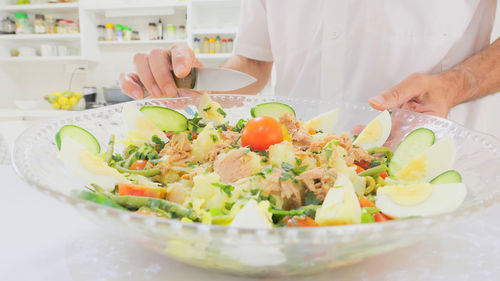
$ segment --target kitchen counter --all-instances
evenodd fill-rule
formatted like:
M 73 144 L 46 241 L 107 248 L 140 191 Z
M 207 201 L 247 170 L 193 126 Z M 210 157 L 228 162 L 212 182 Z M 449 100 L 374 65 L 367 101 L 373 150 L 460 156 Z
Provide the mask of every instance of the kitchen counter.
M 0 169 L 0 176 L 3 180 L 2 191 L 0 198 L 2 230 L 0 234 L 0 274 L 2 280 L 55 280 L 121 280 L 254 280 L 247 278 L 230 276 L 185 265 L 150 251 L 144 249 L 130 241 L 119 238 L 96 226 L 70 206 L 51 199 L 28 186 L 18 178 L 11 166 L 3 165 Z M 444 232 L 430 236 L 425 241 L 351 266 L 309 277 L 283 278 L 285 280 L 370 280 L 498 280 L 500 273 L 500 215 L 500 204 L 482 212 L 459 222 Z

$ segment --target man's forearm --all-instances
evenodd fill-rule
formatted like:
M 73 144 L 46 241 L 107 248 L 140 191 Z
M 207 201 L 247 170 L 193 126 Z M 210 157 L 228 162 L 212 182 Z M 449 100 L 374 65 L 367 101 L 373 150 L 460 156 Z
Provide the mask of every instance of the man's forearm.
M 497 39 L 496 41 L 486 48 L 448 71 L 442 73 L 442 77 L 445 79 L 452 79 L 457 86 L 457 95 L 455 99 L 455 105 L 491 94 L 495 93 L 500 91 L 500 39 Z
M 239 94 L 257 94 L 265 87 L 268 82 L 270 78 L 273 62 L 268 62 L 255 60 L 236 55 L 232 57 L 225 62 L 222 67 L 228 68 L 243 72 L 255 77 L 257 81 L 250 85 L 241 89 L 228 93 Z

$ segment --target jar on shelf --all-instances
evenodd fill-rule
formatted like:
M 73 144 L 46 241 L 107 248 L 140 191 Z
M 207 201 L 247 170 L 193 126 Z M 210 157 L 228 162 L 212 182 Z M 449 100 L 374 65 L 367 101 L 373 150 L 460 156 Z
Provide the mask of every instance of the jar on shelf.
M 132 36 L 131 40 L 140 40 L 140 37 L 139 32 L 134 30 L 133 32 L 132 30 Z
M 157 36 L 157 30 L 156 23 L 152 22 L 150 22 L 148 26 L 149 26 L 149 40 L 156 40 Z
M 55 26 L 55 19 L 51 16 L 47 16 L 45 19 L 45 23 L 46 33 L 52 34 L 56 33 Z
M 68 21 L 64 20 L 59 20 L 59 27 L 57 33 L 59 33 L 63 34 L 68 33 Z
M 193 50 L 195 54 L 199 54 L 200 52 L 200 40 L 197 36 L 196 38 L 195 36 L 193 46 Z
M 123 29 L 123 40 L 128 41 L 132 40 L 132 29 L 129 27 L 125 26 Z
M 226 40 L 225 38 L 221 40 L 221 52 L 224 53 L 228 53 L 227 48 L 227 38 Z
M 79 29 L 78 24 L 72 21 L 67 21 L 68 28 L 67 32 L 70 33 L 79 33 Z
M 234 39 L 230 38 L 229 37 L 227 47 L 227 51 L 228 53 L 232 53 L 233 49 L 233 40 Z
M 16 28 L 15 22 L 11 19 L 8 17 L 2 20 L 2 25 L 3 33 L 6 34 L 15 34 Z
M 114 29 L 114 25 L 109 23 L 105 25 L 105 41 L 113 41 Z
M 123 39 L 123 26 L 120 24 L 116 24 L 115 27 L 115 32 L 116 30 L 115 36 L 115 40 L 118 41 L 122 41 Z
M 36 14 L 35 17 L 34 28 L 34 32 L 37 34 L 42 34 L 46 33 L 45 20 L 45 16 L 41 14 Z
M 180 27 L 179 25 L 176 31 L 176 36 L 175 36 L 177 40 L 182 40 L 186 38 L 186 30 L 184 25 L 180 25 Z
M 168 24 L 167 27 L 167 34 L 166 39 L 169 40 L 175 40 L 176 38 L 176 29 L 175 25 L 171 24 Z
M 98 41 L 104 41 L 105 39 L 105 26 L 103 25 L 98 25 L 97 28 L 98 37 Z
M 204 36 L 203 47 L 203 53 L 209 53 L 210 49 L 210 47 L 209 38 L 205 37 Z
M 17 34 L 28 34 L 32 33 L 31 30 L 29 23 L 28 18 L 26 13 L 16 12 L 18 13 L 15 13 L 16 33 Z
M 215 45 L 216 41 L 214 37 L 210 37 L 209 42 L 209 52 L 210 54 L 214 54 L 216 52 L 215 47 Z

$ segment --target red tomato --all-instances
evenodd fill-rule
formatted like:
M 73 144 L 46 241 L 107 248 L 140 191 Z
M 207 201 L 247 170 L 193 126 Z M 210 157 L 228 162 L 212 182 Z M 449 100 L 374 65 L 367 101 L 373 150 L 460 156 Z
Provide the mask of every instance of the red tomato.
M 249 120 L 245 127 L 243 128 L 241 136 L 242 146 L 249 146 L 253 150 L 258 150 L 263 151 L 268 149 L 271 145 L 279 143 L 283 141 L 283 131 L 280 123 L 271 117 L 262 116 Z
M 118 191 L 120 196 L 124 196 L 127 195 L 131 196 L 150 197 L 164 199 L 166 194 L 166 189 L 162 188 L 155 188 L 141 185 L 131 184 L 118 184 Z
M 365 169 L 358 165 L 354 165 L 356 166 L 356 171 L 355 169 L 356 173 L 360 173 L 365 170 Z
M 389 217 L 388 216 L 381 213 L 376 213 L 375 215 L 374 213 L 375 222 L 383 222 L 388 221 L 393 219 Z
M 380 176 L 384 179 L 385 179 L 389 176 L 388 175 L 386 171 L 384 171 L 380 173 Z
M 147 162 L 146 160 L 137 160 L 137 161 L 133 163 L 130 167 L 130 170 L 144 170 L 145 166 L 146 166 Z
M 295 216 L 291 218 L 288 217 L 288 216 L 283 219 L 288 227 L 315 227 L 319 226 L 312 218 L 307 216 L 305 217 L 301 217 Z

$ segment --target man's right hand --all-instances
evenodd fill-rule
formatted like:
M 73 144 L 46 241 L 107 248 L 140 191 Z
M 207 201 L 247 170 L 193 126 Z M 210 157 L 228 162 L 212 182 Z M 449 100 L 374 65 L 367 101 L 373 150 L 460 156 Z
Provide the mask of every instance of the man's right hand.
M 137 53 L 134 57 L 134 62 L 136 73 L 129 72 L 120 74 L 120 85 L 123 92 L 135 99 L 142 99 L 145 95 L 145 88 L 154 98 L 165 97 L 178 97 L 178 90 L 171 73 L 172 69 L 176 77 L 182 78 L 188 75 L 193 67 L 201 67 L 202 65 L 196 58 L 194 52 L 190 49 L 186 43 L 179 43 L 174 45 L 169 49 L 154 49 L 149 54 L 141 53 Z

